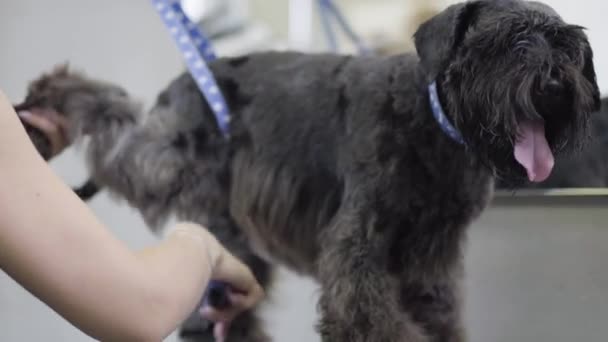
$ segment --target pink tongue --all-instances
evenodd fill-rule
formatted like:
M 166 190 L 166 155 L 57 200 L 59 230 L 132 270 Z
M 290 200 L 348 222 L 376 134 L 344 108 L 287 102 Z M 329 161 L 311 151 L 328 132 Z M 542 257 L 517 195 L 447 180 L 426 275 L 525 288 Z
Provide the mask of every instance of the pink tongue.
M 554 158 L 545 137 L 544 124 L 542 121 L 529 121 L 527 122 L 521 122 L 519 126 L 519 135 L 520 139 L 515 143 L 514 152 L 515 159 L 526 169 L 529 180 L 533 182 L 541 182 L 547 179 L 551 172 L 554 165 Z

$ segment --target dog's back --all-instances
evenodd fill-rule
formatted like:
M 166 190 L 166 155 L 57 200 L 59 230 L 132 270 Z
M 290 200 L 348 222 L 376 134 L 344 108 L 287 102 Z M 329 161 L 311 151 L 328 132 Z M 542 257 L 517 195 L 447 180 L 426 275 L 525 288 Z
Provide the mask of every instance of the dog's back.
M 319 232 L 331 221 L 341 204 L 345 184 L 343 176 L 353 164 L 352 158 L 372 158 L 374 153 L 363 141 L 357 142 L 352 139 L 363 139 L 373 132 L 360 132 L 379 118 L 373 116 L 383 104 L 388 84 L 394 75 L 393 65 L 385 60 L 405 57 L 356 57 L 325 54 L 303 54 L 292 52 L 267 52 L 244 57 L 221 59 L 211 66 L 225 97 L 231 108 L 230 173 L 229 189 L 231 214 L 241 228 L 252 232 L 249 236 L 259 253 L 278 255 L 283 262 L 302 272 L 313 273 L 318 247 Z M 204 107 L 205 127 L 219 138 L 212 114 L 202 97 L 198 95 Z M 193 87 L 193 80 L 185 74 L 180 80 Z M 260 239 L 272 235 L 273 239 Z

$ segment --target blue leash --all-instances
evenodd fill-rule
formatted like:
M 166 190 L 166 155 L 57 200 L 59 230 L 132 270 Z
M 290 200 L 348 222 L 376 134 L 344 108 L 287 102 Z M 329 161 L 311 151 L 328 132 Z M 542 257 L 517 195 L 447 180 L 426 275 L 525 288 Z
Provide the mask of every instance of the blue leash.
M 229 130 L 230 116 L 228 107 L 212 73 L 206 63 L 215 60 L 216 56 L 209 40 L 201 31 L 199 27 L 188 18 L 185 14 L 178 0 L 152 0 L 154 6 L 173 37 L 185 60 L 192 76 L 208 103 L 216 118 L 218 126 L 225 138 L 229 138 Z M 203 297 L 201 305 L 209 305 L 221 309 L 230 305 L 227 293 L 228 284 L 217 281 L 211 281 Z
M 332 29 L 329 16 L 332 15 L 347 35 L 349 39 L 351 39 L 358 49 L 361 54 L 370 54 L 371 50 L 365 45 L 360 37 L 359 37 L 348 23 L 344 16 L 336 4 L 331 0 L 318 0 L 320 18 L 328 40 L 330 47 L 334 53 L 338 51 L 337 41 L 334 33 Z
M 229 109 L 212 73 L 206 63 L 216 59 L 216 56 L 211 45 L 210 41 L 201 31 L 197 24 L 193 23 L 185 14 L 178 0 L 151 0 L 165 25 L 169 30 L 184 58 L 191 74 L 205 98 L 216 118 L 217 123 L 224 137 L 229 138 L 229 130 L 230 116 Z

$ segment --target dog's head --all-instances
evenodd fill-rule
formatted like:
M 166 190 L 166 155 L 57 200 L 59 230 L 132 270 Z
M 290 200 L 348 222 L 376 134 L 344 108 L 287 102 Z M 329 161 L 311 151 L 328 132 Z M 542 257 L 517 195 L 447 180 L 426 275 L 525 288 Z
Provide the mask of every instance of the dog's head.
M 593 53 L 583 28 L 565 23 L 553 9 L 541 3 L 516 0 L 480 0 L 453 5 L 421 25 L 414 37 L 417 51 L 428 82 L 437 81 L 440 97 L 447 113 L 466 141 L 468 148 L 499 177 L 514 182 L 528 179 L 536 182 L 544 180 L 551 172 L 556 154 L 581 148 L 588 137 L 590 115 L 600 108 L 600 97 L 593 62 Z

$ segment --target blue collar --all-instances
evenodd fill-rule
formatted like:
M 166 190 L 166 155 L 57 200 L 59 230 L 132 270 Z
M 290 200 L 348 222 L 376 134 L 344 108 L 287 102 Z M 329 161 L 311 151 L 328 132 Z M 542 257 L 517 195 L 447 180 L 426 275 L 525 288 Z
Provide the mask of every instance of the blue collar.
M 459 131 L 452 125 L 447 117 L 444 112 L 440 102 L 438 94 L 437 89 L 436 81 L 434 81 L 428 86 L 429 94 L 429 99 L 433 115 L 443 131 L 452 139 L 460 144 L 465 145 L 464 139 Z

